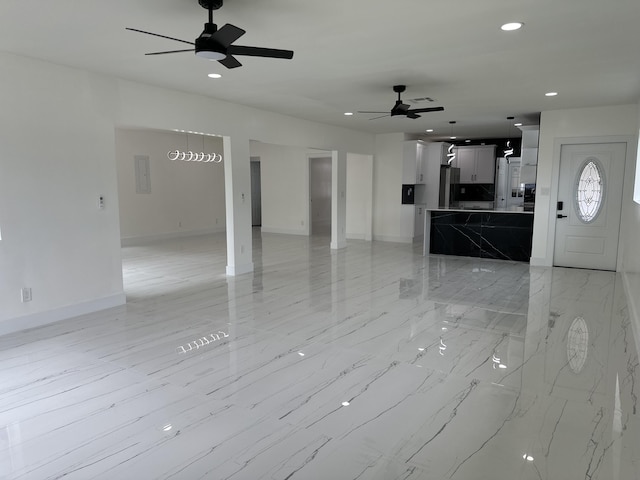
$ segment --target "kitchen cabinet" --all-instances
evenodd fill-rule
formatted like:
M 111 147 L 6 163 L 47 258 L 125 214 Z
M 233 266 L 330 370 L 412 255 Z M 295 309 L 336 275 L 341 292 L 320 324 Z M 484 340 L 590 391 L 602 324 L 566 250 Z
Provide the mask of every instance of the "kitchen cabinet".
M 426 151 L 425 144 L 421 141 L 405 141 L 403 148 L 403 170 L 402 174 L 403 184 L 425 184 L 426 176 L 426 172 L 425 171 L 427 166 L 426 157 Z
M 495 166 L 496 162 L 495 149 L 495 145 L 483 145 L 479 146 L 460 146 L 455 148 L 456 158 L 452 165 L 460 169 L 460 184 L 466 184 L 474 183 L 481 184 L 493 184 L 495 180 Z
M 535 125 L 536 126 L 525 126 L 519 127 L 522 132 L 522 148 L 521 153 L 522 161 L 521 178 L 520 182 L 524 184 L 531 184 L 536 183 L 538 156 L 539 126 Z

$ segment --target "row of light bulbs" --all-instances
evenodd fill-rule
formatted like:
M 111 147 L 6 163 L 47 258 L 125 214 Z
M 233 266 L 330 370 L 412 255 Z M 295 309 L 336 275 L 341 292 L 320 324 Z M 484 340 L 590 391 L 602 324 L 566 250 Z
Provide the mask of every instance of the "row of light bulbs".
M 167 152 L 167 158 L 172 161 L 177 161 L 200 162 L 208 163 L 212 162 L 216 163 L 220 163 L 223 159 L 222 155 L 214 153 L 212 154 L 206 154 L 202 152 L 199 153 L 190 151 L 186 152 L 177 150 Z

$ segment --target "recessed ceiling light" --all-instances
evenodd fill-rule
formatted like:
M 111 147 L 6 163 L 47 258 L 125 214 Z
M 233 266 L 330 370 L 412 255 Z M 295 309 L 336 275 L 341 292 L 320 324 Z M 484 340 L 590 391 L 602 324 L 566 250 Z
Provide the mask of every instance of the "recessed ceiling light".
M 552 96 L 556 96 L 559 94 L 556 92 L 549 92 L 545 93 L 545 96 L 551 97 Z
M 520 22 L 511 22 L 509 23 L 504 24 L 501 26 L 501 30 L 506 31 L 514 31 L 520 29 L 524 24 Z
M 344 401 L 343 403 L 342 401 L 342 406 L 346 406 L 345 407 L 350 405 L 350 402 L 346 401 Z
M 515 123 L 514 126 L 518 127 L 524 125 L 521 123 Z
M 455 139 L 458 137 L 454 136 L 450 136 L 450 139 Z
M 345 112 L 344 115 L 347 116 L 353 116 L 353 112 Z
M 427 129 L 426 131 L 427 133 L 431 133 L 435 130 L 431 129 Z
M 208 77 L 213 79 L 217 79 L 222 77 L 222 75 L 217 73 L 212 73 L 208 74 Z
M 465 140 L 466 143 L 470 143 L 471 141 L 472 140 L 469 139 Z

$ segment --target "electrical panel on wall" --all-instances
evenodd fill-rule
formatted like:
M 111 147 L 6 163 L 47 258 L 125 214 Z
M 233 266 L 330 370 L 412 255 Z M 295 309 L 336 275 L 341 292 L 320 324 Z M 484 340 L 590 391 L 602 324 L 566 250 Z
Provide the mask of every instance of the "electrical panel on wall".
M 135 170 L 135 175 L 136 193 L 141 194 L 151 194 L 150 172 L 149 157 L 150 156 L 136 155 L 134 156 Z

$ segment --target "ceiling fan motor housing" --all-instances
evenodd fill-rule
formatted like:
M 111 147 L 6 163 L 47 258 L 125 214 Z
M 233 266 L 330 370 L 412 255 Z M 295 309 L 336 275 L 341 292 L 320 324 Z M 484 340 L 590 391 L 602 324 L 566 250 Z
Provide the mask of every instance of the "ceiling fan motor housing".
M 215 10 L 219 9 L 223 4 L 223 0 L 198 0 L 198 3 L 204 8 L 208 10 L 210 9 Z

